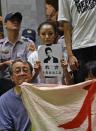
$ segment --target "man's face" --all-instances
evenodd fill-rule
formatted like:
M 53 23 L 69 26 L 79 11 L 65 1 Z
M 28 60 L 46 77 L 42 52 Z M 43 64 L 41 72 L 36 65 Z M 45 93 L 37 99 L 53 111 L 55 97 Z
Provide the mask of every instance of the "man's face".
M 13 68 L 13 72 L 12 77 L 11 77 L 15 84 L 17 86 L 23 83 L 24 82 L 30 82 L 32 79 L 32 73 L 31 73 L 29 65 L 27 63 L 17 62 L 15 63 L 14 64 L 12 70 Z
M 21 21 L 16 18 L 11 18 L 13 19 L 8 20 L 5 24 L 6 29 L 9 30 L 20 30 L 21 25 Z
M 52 51 L 51 50 L 47 50 L 46 55 L 51 58 L 52 56 Z
M 47 4 L 45 5 L 46 9 L 46 14 L 47 20 L 52 21 L 50 20 L 55 21 L 56 21 L 57 13 L 54 7 L 50 4 Z

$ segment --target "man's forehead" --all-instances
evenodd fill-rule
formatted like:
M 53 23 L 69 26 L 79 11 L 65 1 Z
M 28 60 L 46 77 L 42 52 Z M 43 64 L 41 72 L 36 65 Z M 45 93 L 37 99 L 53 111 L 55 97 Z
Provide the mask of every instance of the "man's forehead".
M 28 67 L 29 69 L 29 67 L 28 63 L 24 62 L 18 62 L 14 63 L 12 67 L 14 68 L 23 67 Z

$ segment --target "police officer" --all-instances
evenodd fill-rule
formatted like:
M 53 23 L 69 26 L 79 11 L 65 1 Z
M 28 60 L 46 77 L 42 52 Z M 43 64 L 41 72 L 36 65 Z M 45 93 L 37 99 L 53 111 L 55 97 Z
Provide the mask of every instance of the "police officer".
M 13 87 L 13 83 L 10 78 L 9 71 L 9 69 L 8 69 L 13 60 L 16 60 L 14 59 L 20 58 L 24 60 L 28 60 L 27 59 L 28 52 L 27 47 L 29 43 L 28 41 L 24 41 L 20 36 L 19 34 L 22 20 L 22 14 L 19 12 L 12 12 L 8 14 L 7 14 L 5 18 L 4 25 L 5 23 L 5 27 L 7 31 L 7 37 L 1 40 L 0 41 L 0 95 L 1 95 L 11 88 Z

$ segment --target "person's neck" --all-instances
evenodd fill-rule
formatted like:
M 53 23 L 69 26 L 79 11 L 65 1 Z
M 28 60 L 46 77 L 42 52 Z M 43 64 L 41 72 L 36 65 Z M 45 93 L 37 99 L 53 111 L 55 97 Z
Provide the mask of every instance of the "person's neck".
M 11 43 L 12 41 L 12 44 L 15 44 L 17 41 L 19 36 L 19 32 L 9 32 L 8 34 L 8 38 Z
M 52 44 L 51 42 L 50 44 L 46 44 L 46 46 L 51 46 Z

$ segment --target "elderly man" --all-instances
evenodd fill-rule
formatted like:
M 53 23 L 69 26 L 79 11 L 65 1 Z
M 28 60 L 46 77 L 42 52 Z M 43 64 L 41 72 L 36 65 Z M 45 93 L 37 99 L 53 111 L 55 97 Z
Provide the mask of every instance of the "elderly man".
M 27 58 L 28 52 L 27 47 L 30 42 L 22 40 L 19 34 L 20 29 L 22 20 L 22 14 L 19 12 L 12 13 L 14 12 L 7 14 L 5 18 L 5 25 L 7 32 L 7 37 L 1 40 L 0 41 L 0 95 L 1 95 L 11 88 L 12 88 L 13 84 L 12 86 L 12 81 L 11 81 L 9 73 L 9 69 L 8 69 L 12 61 L 18 58 L 23 58 L 21 59 L 27 60 Z
M 34 80 L 33 72 L 32 74 L 33 69 L 31 65 L 29 65 L 31 64 L 20 59 L 16 60 L 15 60 L 10 67 L 10 72 L 11 78 L 14 83 L 14 88 L 11 89 L 4 94 L 0 97 L 0 131 L 30 131 L 31 129 L 31 124 L 25 108 L 22 102 L 21 97 L 21 90 L 19 85 L 23 83 L 24 82 L 32 82 L 33 78 Z

